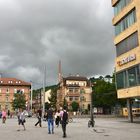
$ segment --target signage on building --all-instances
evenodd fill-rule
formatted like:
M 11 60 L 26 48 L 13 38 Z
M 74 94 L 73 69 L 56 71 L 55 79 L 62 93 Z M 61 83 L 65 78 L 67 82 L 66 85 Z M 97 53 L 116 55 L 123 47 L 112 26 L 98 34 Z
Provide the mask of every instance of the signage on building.
M 136 55 L 134 54 L 130 55 L 128 57 L 124 57 L 122 60 L 118 61 L 117 62 L 118 65 L 120 66 L 128 63 L 132 61 L 136 60 Z

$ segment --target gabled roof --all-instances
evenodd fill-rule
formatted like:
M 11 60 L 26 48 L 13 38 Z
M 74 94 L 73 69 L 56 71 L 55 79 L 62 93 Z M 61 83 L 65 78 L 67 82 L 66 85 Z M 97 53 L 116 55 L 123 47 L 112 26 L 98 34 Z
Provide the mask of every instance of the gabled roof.
M 12 86 L 31 86 L 31 83 L 27 82 L 14 78 L 0 78 L 0 86 L 4 85 L 7 86 L 5 85 Z

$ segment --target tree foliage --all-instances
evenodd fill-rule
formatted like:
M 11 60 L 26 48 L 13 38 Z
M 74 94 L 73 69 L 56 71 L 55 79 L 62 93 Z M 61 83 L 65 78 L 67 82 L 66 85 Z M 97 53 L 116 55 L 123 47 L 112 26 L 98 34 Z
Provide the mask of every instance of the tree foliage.
M 50 104 L 51 106 L 55 108 L 56 107 L 57 97 L 57 86 L 56 85 L 52 87 L 51 90 L 51 97 L 49 98 Z
M 72 107 L 73 112 L 74 111 L 78 111 L 79 107 L 79 104 L 75 101 L 73 101 L 71 105 Z
M 15 93 L 14 96 L 14 98 L 12 102 L 12 106 L 14 110 L 17 109 L 21 108 L 24 109 L 26 108 L 26 101 L 25 94 L 21 93 Z
M 97 78 L 91 78 L 91 80 L 93 87 L 92 86 L 93 94 L 93 105 L 97 107 L 106 107 L 104 108 L 109 107 L 107 108 L 112 107 L 113 107 L 118 104 L 123 106 L 125 103 L 125 101 L 123 100 L 119 100 L 117 97 L 117 93 L 115 83 L 115 79 L 114 79 L 115 77 L 113 73 L 113 76 L 109 76 L 108 74 L 105 78 L 109 78 L 113 77 L 112 82 L 106 82 L 103 77 L 102 79 L 100 75 L 100 77 L 96 79 Z

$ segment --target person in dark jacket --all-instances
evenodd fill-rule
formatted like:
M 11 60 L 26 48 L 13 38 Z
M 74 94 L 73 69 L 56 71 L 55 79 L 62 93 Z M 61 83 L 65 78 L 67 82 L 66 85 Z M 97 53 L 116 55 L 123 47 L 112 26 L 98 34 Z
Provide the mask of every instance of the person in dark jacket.
M 66 126 L 68 123 L 68 113 L 66 109 L 68 108 L 65 106 L 63 107 L 63 111 L 60 112 L 61 121 L 62 127 L 63 135 L 64 139 L 67 135 L 66 134 Z
M 41 121 L 42 115 L 42 110 L 40 108 L 37 112 L 37 116 L 38 120 L 36 124 L 34 125 L 37 126 L 39 124 L 40 127 L 42 127 Z
M 54 134 L 54 113 L 52 108 L 49 108 L 49 110 L 47 112 L 48 126 L 48 134 L 52 134 L 50 133 Z

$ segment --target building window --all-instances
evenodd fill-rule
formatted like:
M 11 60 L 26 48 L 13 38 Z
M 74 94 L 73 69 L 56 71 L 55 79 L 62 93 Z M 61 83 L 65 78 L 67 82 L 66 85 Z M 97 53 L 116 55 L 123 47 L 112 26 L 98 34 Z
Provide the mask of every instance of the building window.
M 73 101 L 73 97 L 69 97 L 69 101 Z
M 130 88 L 128 87 L 136 86 L 140 84 L 140 65 L 138 65 L 129 69 L 127 69 L 121 72 L 116 74 L 116 77 L 117 89 Z
M 17 89 L 14 89 L 14 93 L 17 93 Z
M 115 35 L 117 35 L 124 31 L 125 30 L 129 27 L 136 22 L 136 10 L 135 9 L 133 10 L 125 17 L 119 22 L 115 25 Z
M 114 15 L 116 16 L 123 8 L 129 4 L 132 0 L 119 0 L 117 4 L 115 5 L 114 10 Z
M 9 93 L 9 88 L 7 88 L 6 91 L 6 93 Z
M 139 85 L 140 83 L 140 65 L 139 65 L 136 70 L 137 72 L 137 81 Z
M 136 84 L 136 68 L 134 67 L 128 70 L 128 78 L 129 86 L 132 87 L 130 86 L 135 86 Z
M 116 52 L 117 56 L 121 56 L 120 55 L 129 51 L 134 48 L 138 47 L 139 43 L 138 42 L 138 32 L 136 32 L 134 33 L 122 41 L 116 45 Z

